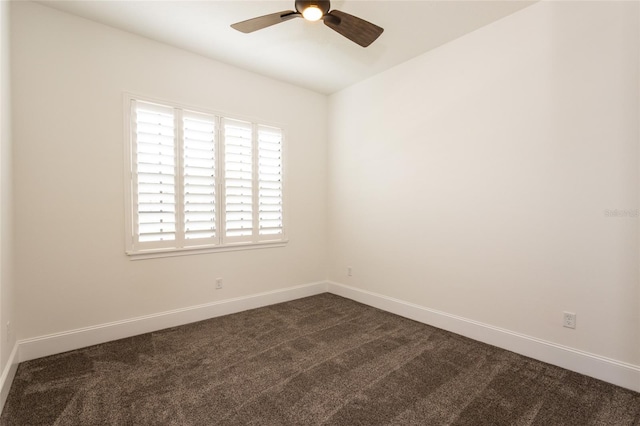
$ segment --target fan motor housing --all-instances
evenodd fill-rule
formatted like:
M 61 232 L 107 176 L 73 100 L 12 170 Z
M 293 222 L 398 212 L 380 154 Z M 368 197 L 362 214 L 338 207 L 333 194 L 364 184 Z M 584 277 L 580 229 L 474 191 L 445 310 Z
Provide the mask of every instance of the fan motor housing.
M 297 12 L 302 13 L 307 7 L 314 6 L 318 8 L 322 11 L 323 15 L 325 15 L 329 12 L 330 8 L 330 1 L 326 0 L 295 0 L 295 8 Z

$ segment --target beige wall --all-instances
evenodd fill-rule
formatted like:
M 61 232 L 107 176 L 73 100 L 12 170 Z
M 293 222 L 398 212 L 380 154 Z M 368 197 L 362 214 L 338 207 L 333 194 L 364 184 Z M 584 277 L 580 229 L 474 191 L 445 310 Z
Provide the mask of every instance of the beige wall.
M 15 326 L 14 314 L 15 310 L 13 260 L 13 202 L 12 179 L 12 142 L 11 119 L 11 78 L 10 47 L 9 2 L 1 1 L 0 6 L 0 162 L 0 371 L 4 371 L 11 352 L 15 344 L 15 333 L 7 330 L 7 323 L 11 322 L 11 331 Z
M 640 365 L 640 296 L 638 274 L 638 196 L 639 86 L 638 2 L 541 2 L 329 97 L 329 280 L 623 362 Z M 572 330 L 562 327 L 562 311 L 577 312 L 577 328 Z M 605 217 L 606 209 L 626 211 L 633 217 Z M 353 277 L 346 276 L 347 266 L 353 266 Z
M 12 8 L 14 94 L 16 274 L 18 284 L 19 337 L 23 339 L 146 315 L 323 280 L 326 272 L 326 130 L 315 125 L 326 120 L 326 96 L 275 81 L 180 50 L 33 3 L 16 2 Z M 132 261 L 124 254 L 123 95 L 125 91 L 285 125 L 287 139 L 285 148 L 287 232 L 290 241 L 287 247 Z M 223 277 L 225 289 L 214 291 L 216 277 Z

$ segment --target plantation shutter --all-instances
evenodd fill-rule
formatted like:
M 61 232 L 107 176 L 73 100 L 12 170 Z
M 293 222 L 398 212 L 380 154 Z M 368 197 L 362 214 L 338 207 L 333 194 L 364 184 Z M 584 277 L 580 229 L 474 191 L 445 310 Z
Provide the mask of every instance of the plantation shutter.
M 283 231 L 283 196 L 282 163 L 282 130 L 277 128 L 264 126 L 258 126 L 258 220 L 260 240 L 275 238 L 281 238 Z
M 285 243 L 283 193 L 283 147 L 284 131 L 279 128 L 244 120 L 222 117 L 208 112 L 125 95 L 125 125 L 128 136 L 126 157 L 130 162 L 126 172 L 126 249 L 128 255 L 145 257 L 163 257 L 174 251 L 183 253 L 226 250 L 234 250 L 241 246 L 279 246 Z
M 185 239 L 190 240 L 199 239 L 201 243 L 214 243 L 216 236 L 216 163 L 217 159 L 216 146 L 216 122 L 214 116 L 187 111 L 183 112 L 183 184 L 184 194 L 183 198 Z
M 253 174 L 252 123 L 224 118 L 224 190 L 225 197 L 224 201 L 225 207 L 225 237 L 227 241 L 251 241 L 253 232 L 253 192 L 252 188 Z
M 176 240 L 176 137 L 174 112 L 172 108 L 138 101 L 133 101 L 132 105 L 133 115 L 132 124 L 133 136 L 135 140 L 133 156 L 133 194 L 135 209 L 135 232 L 134 239 L 139 243 L 153 243 L 146 246 L 163 246 L 162 242 Z

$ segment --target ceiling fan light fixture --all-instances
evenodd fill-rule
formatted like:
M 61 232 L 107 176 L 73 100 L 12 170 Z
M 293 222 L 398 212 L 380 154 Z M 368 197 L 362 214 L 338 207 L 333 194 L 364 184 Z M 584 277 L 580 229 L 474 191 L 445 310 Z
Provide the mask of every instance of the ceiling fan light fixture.
M 305 8 L 302 12 L 303 18 L 309 21 L 316 21 L 323 17 L 323 11 L 316 5 L 309 5 L 309 6 Z
M 330 0 L 295 0 L 295 10 L 286 10 L 265 15 L 232 24 L 231 27 L 243 33 L 249 33 L 297 18 L 303 18 L 310 21 L 322 20 L 325 25 L 341 35 L 363 47 L 367 47 L 381 35 L 384 29 L 363 19 L 338 10 L 332 10 Z

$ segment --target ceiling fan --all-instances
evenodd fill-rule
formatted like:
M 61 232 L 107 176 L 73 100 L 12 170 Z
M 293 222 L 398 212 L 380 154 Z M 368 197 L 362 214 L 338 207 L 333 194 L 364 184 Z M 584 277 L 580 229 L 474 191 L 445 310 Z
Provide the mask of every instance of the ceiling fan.
M 322 19 L 324 24 L 347 38 L 363 47 L 367 47 L 381 35 L 384 30 L 378 26 L 362 19 L 338 10 L 330 10 L 330 1 L 322 0 L 295 0 L 295 10 L 284 11 L 262 16 L 232 24 L 231 27 L 244 33 L 250 33 L 295 18 L 302 17 L 310 21 L 316 21 Z

